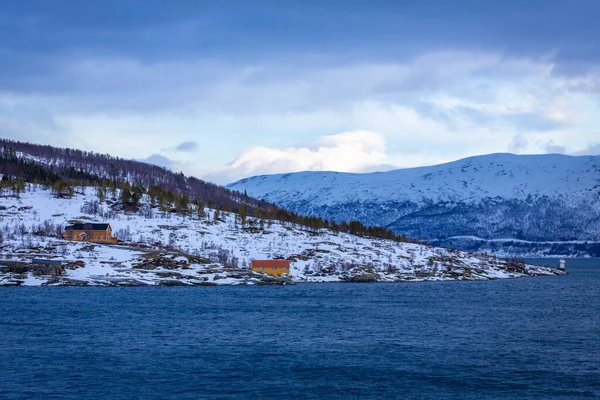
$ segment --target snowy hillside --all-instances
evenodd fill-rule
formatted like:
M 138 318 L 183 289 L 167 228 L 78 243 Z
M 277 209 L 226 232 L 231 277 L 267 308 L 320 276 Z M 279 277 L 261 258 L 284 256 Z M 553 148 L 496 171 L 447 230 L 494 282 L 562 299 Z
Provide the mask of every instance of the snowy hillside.
M 226 206 L 236 208 L 244 204 L 252 211 L 257 208 L 265 211 L 275 209 L 273 205 L 251 198 L 240 193 L 233 193 L 223 187 L 155 165 L 135 160 L 123 159 L 104 154 L 16 141 L 0 138 L 0 175 L 15 180 L 20 178 L 27 182 L 47 183 L 58 184 L 57 190 L 64 190 L 66 186 L 77 185 L 95 186 L 101 183 L 105 186 L 112 185 L 121 189 L 125 183 L 147 189 L 154 185 L 178 195 L 186 195 L 192 200 L 200 200 L 206 203 L 210 202 L 216 206 Z
M 329 172 L 305 172 L 289 174 L 251 177 L 228 185 L 230 189 L 241 191 L 299 213 L 321 216 L 339 221 L 356 219 L 366 224 L 385 226 L 398 233 L 429 240 L 441 240 L 456 236 L 474 236 L 485 239 L 503 239 L 510 238 L 534 241 L 600 240 L 600 156 L 531 155 L 491 154 L 434 166 L 396 170 L 382 173 L 356 174 Z
M 116 199 L 109 198 L 102 202 L 98 201 L 95 188 L 78 188 L 73 198 L 55 198 L 49 190 L 36 185 L 29 185 L 19 198 L 12 196 L 0 197 L 0 285 L 182 285 L 257 284 L 340 281 L 400 281 L 510 278 L 531 275 L 553 275 L 561 272 L 544 268 L 504 262 L 493 257 L 414 244 L 359 237 L 325 230 L 311 231 L 297 226 L 250 218 L 243 227 L 236 214 L 223 212 L 215 222 L 215 210 L 206 208 L 202 217 L 195 212 L 184 215 L 153 209 L 146 204 L 136 213 L 125 214 L 113 210 L 118 209 Z M 74 221 L 109 222 L 120 240 L 119 245 L 108 245 L 66 242 L 58 237 L 63 226 Z M 247 270 L 251 259 L 285 258 L 292 261 L 291 280 L 273 278 Z M 31 262 L 34 257 L 64 261 L 64 268 L 59 277 L 51 269 L 35 269 Z

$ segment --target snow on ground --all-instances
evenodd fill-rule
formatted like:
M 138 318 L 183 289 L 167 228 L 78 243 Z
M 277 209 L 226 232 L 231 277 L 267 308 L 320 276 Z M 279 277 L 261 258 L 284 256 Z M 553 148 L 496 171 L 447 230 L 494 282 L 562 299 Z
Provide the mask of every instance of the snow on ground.
M 265 284 L 269 278 L 247 271 L 251 260 L 282 258 L 292 260 L 291 277 L 296 282 L 453 280 L 510 278 L 528 275 L 551 275 L 556 271 L 529 266 L 508 268 L 506 262 L 490 256 L 414 244 L 362 237 L 322 230 L 313 232 L 299 226 L 249 218 L 249 224 L 242 226 L 233 213 L 221 212 L 219 221 L 214 221 L 214 210 L 206 208 L 204 217 L 198 217 L 197 211 L 185 216 L 172 213 L 161 213 L 155 210 L 128 215 L 110 210 L 111 200 L 101 203 L 96 214 L 88 214 L 86 204 L 97 200 L 95 188 L 78 188 L 72 199 L 57 198 L 41 186 L 31 185 L 20 197 L 0 197 L 0 229 L 5 240 L 1 246 L 0 267 L 17 262 L 30 263 L 32 257 L 57 258 L 71 263 L 60 280 L 34 277 L 30 272 L 25 275 L 12 272 L 0 276 L 0 284 L 21 284 L 25 285 L 48 284 L 100 284 Z M 107 245 L 67 242 L 55 237 L 56 227 L 62 227 L 75 220 L 83 222 L 108 222 L 121 241 L 119 245 Z

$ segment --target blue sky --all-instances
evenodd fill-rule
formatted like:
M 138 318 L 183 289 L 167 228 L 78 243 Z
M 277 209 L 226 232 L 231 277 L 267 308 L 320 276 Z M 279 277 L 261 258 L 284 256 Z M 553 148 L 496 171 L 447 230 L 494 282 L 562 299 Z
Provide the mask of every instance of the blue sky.
M 316 1 L 92 1 L 58 0 L 51 1 L 3 0 L 0 16 L 0 137 L 99 151 L 122 157 L 144 159 L 223 184 L 249 175 L 304 170 L 373 171 L 438 163 L 472 155 L 496 152 L 600 154 L 600 23 L 600 3 L 589 0 L 555 1 Z

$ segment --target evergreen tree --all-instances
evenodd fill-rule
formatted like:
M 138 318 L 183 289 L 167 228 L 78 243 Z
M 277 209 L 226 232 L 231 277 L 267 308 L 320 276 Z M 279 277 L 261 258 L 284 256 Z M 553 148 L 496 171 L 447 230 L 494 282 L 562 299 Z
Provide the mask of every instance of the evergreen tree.
M 131 201 L 131 191 L 128 186 L 124 186 L 121 191 L 121 195 L 120 200 L 123 205 L 129 204 Z
M 103 202 L 105 199 L 105 193 L 103 188 L 102 187 L 98 187 L 97 192 L 97 196 L 100 202 Z
M 130 203 L 132 207 L 137 208 L 139 207 L 141 198 L 143 193 L 143 192 L 142 188 L 136 185 L 133 185 L 130 194 Z
M 70 184 L 66 181 L 61 180 L 57 180 L 54 184 L 52 188 L 54 194 L 58 197 L 71 197 L 73 194 L 73 189 Z
M 248 210 L 248 208 L 246 204 L 242 204 L 240 207 L 239 212 L 241 223 L 242 226 L 245 226 L 247 218 Z
M 178 212 L 182 213 L 186 213 L 188 211 L 189 205 L 189 197 L 187 193 L 184 193 L 178 198 L 177 205 Z
M 160 211 L 164 213 L 166 213 L 170 212 L 170 208 L 167 204 L 163 203 L 161 203 L 159 207 Z
M 20 178 L 17 178 L 14 188 L 15 193 L 18 198 L 19 194 L 25 190 L 25 183 L 23 179 L 24 178 L 18 177 Z

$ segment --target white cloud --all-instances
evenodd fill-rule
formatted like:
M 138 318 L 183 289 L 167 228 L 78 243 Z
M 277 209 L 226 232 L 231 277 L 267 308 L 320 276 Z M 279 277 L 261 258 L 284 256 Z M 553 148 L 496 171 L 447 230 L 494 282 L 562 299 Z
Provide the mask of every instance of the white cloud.
M 562 154 L 566 153 L 566 148 L 563 146 L 555 144 L 553 140 L 549 140 L 545 145 L 545 149 L 547 153 L 552 154 Z
M 169 169 L 173 170 L 174 164 L 174 162 L 168 158 L 162 155 L 158 154 L 155 153 L 143 159 L 138 160 L 147 163 L 152 164 Z
M 577 149 L 579 150 L 573 152 L 572 154 L 575 155 L 600 155 L 600 143 L 591 143 L 583 149 Z
M 116 60 L 80 61 L 60 70 L 59 76 L 42 77 L 50 82 L 62 82 L 61 90 L 37 92 L 29 95 L 0 92 L 0 134 L 14 138 L 97 151 L 121 157 L 141 159 L 157 152 L 168 158 L 187 173 L 205 172 L 205 176 L 222 183 L 253 174 L 322 169 L 345 171 L 368 171 L 389 164 L 405 167 L 428 165 L 473 155 L 507 151 L 530 153 L 564 150 L 568 153 L 587 150 L 589 145 L 598 141 L 598 96 L 588 78 L 556 76 L 551 59 L 508 59 L 501 54 L 453 51 L 423 54 L 411 60 L 343 64 L 305 62 L 301 67 L 290 61 L 266 60 L 260 65 L 237 65 L 205 60 L 141 63 L 134 60 Z M 198 142 L 198 152 L 176 152 L 174 147 L 183 142 Z M 321 137 L 323 132 L 347 132 L 343 134 Z M 219 167 L 234 158 L 234 163 Z
M 205 172 L 202 177 L 221 184 L 232 182 L 246 176 L 276 173 L 282 173 L 312 170 L 319 170 L 349 172 L 362 172 L 388 169 L 392 167 L 387 165 L 386 144 L 383 135 L 375 132 L 363 131 L 355 131 L 320 137 L 316 141 L 304 144 L 300 146 L 281 149 L 265 147 L 253 147 L 246 150 L 229 165 Z
M 509 146 L 508 147 L 508 151 L 518 153 L 520 152 L 528 146 L 528 141 L 526 137 L 522 134 L 521 134 L 514 136 Z

